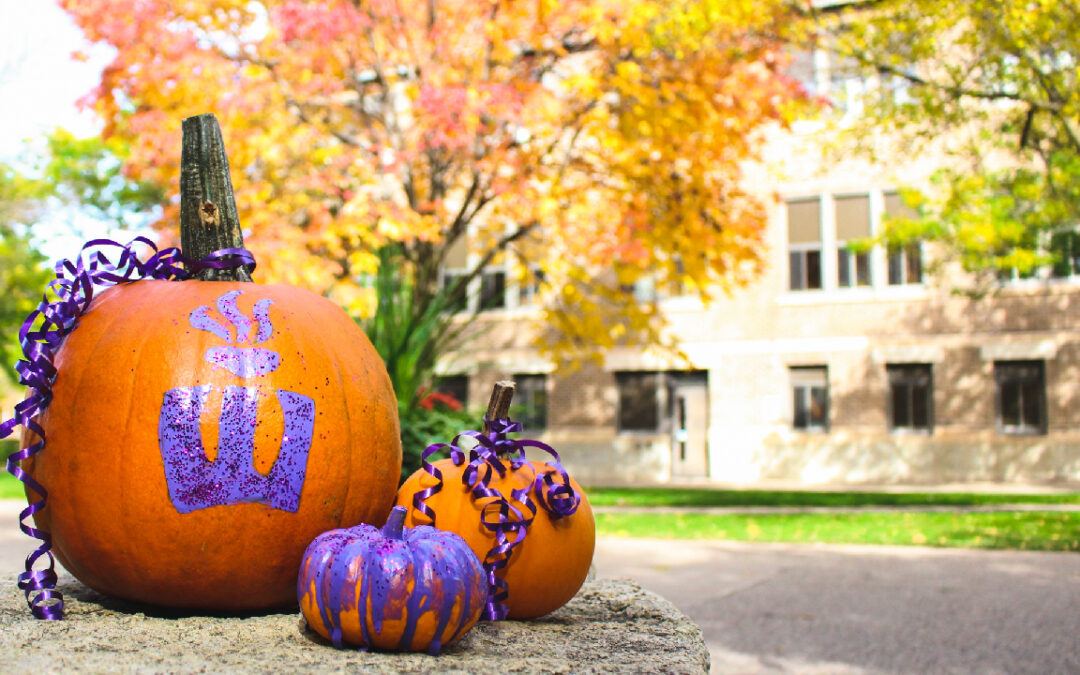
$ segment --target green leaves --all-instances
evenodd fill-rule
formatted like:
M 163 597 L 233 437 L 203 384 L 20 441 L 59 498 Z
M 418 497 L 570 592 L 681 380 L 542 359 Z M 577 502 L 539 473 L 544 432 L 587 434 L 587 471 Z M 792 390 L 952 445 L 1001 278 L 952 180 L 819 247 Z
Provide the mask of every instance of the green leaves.
M 944 260 L 959 261 L 977 285 L 1002 275 L 1028 276 L 1045 264 L 1063 270 L 1066 253 L 1049 244 L 1056 236 L 1080 223 L 1080 35 L 1073 28 L 1080 12 L 1077 0 L 1019 3 L 978 0 L 945 4 L 931 0 L 887 0 L 818 16 L 814 27 L 821 44 L 834 53 L 834 58 L 857 64 L 858 75 L 872 84 L 862 101 L 864 114 L 846 119 L 846 150 L 870 157 L 918 159 L 931 153 L 941 159 L 940 168 L 929 183 L 909 186 L 920 191 L 917 217 L 889 223 L 885 238 L 891 243 L 928 239 L 938 244 Z

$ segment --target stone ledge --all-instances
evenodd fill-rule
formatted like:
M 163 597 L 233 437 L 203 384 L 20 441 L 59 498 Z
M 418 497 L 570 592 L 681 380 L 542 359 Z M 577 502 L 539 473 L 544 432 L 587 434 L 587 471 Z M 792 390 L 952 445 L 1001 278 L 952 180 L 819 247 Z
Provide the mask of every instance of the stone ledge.
M 629 580 L 588 581 L 575 598 L 562 609 L 538 620 L 526 621 L 481 622 L 460 641 L 447 647 L 438 657 L 414 653 L 368 652 L 334 649 L 305 629 L 299 613 L 269 614 L 251 617 L 174 616 L 107 598 L 65 575 L 59 585 L 65 596 L 66 620 L 58 622 L 34 620 L 13 580 L 0 580 L 0 660 L 6 673 L 79 672 L 161 672 L 180 673 L 225 671 L 243 673 L 314 672 L 353 670 L 377 673 L 606 673 L 610 672 L 707 673 L 710 659 L 699 627 L 664 599 Z

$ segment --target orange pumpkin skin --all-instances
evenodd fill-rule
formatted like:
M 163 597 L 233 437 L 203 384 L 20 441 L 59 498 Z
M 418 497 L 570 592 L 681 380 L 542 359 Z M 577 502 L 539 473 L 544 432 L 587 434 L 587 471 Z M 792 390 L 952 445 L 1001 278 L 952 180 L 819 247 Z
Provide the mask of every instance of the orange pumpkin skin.
M 505 601 L 510 619 L 529 619 L 545 615 L 563 606 L 574 596 L 584 582 L 590 568 L 595 544 L 595 524 L 591 507 L 581 487 L 571 477 L 570 485 L 582 499 L 577 509 L 571 516 L 555 519 L 538 503 L 534 494 L 529 492 L 538 511 L 522 543 L 514 547 L 508 565 L 497 574 L 508 584 L 508 595 Z M 478 499 L 475 504 L 461 478 L 467 465 L 456 466 L 450 458 L 431 463 L 442 473 L 443 488 L 423 502 L 435 511 L 436 527 L 456 533 L 464 539 L 482 562 L 496 542 L 495 535 L 481 523 L 482 509 L 495 498 Z M 502 460 L 506 471 L 503 478 L 493 471 L 488 486 L 520 508 L 510 497 L 513 490 L 531 486 L 537 476 L 554 470 L 544 462 L 527 462 L 513 471 L 510 460 Z M 408 508 L 406 526 L 431 525 L 429 518 L 414 508 L 413 495 L 437 484 L 436 479 L 421 469 L 408 478 L 398 491 L 397 504 Z
M 159 605 L 224 610 L 251 610 L 294 605 L 296 576 L 305 547 L 320 532 L 362 522 L 384 522 L 392 506 L 401 463 L 397 404 L 385 367 L 364 334 L 342 310 L 324 298 L 296 287 L 234 282 L 144 280 L 111 288 L 97 296 L 57 354 L 54 398 L 39 420 L 46 433 L 46 448 L 26 462 L 28 472 L 48 490 L 48 507 L 34 515 L 37 525 L 51 533 L 58 562 L 86 585 L 113 597 Z M 200 435 L 205 452 L 197 461 L 216 462 L 224 426 L 223 390 L 257 391 L 253 444 L 246 447 L 258 476 L 270 476 L 295 423 L 284 410 L 283 390 L 313 403 L 306 466 L 295 512 L 252 498 L 181 512 L 171 493 L 159 423 L 165 428 L 167 391 L 198 386 L 209 392 L 192 434 Z M 191 314 L 204 305 L 212 319 L 232 331 L 231 341 L 278 354 L 281 362 L 272 373 L 243 377 L 208 359 L 211 349 L 227 344 L 221 335 L 195 327 Z M 254 324 L 243 341 L 240 328 L 225 321 L 217 301 L 230 291 L 240 291 L 235 304 L 242 315 L 258 317 L 257 300 L 274 328 L 268 337 Z M 36 438 L 24 433 L 24 446 Z

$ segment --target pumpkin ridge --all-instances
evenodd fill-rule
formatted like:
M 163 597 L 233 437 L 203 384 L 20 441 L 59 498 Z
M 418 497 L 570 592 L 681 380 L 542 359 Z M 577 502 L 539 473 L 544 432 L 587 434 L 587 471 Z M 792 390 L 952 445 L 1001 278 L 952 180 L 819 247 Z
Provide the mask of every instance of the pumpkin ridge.
M 127 315 L 118 312 L 105 324 L 93 346 L 88 349 L 86 353 L 90 355 L 91 360 L 104 342 L 111 339 L 119 325 L 129 319 L 131 315 L 135 315 L 147 301 L 145 294 L 136 294 L 143 295 L 142 302 L 138 302 Z M 120 452 L 105 452 L 99 454 L 108 456 L 112 461 L 107 469 L 110 475 L 115 475 L 125 464 L 125 454 L 128 448 L 128 444 L 120 443 L 121 448 Z M 91 369 L 85 366 L 78 369 L 78 379 L 71 389 L 73 400 L 78 401 L 81 397 L 81 392 L 87 375 Z M 97 296 L 113 302 L 110 296 L 122 293 L 128 294 L 134 286 L 110 287 Z M 91 555 L 82 554 L 70 557 L 79 559 L 84 570 L 88 567 L 87 563 L 93 561 L 91 576 L 100 577 L 96 562 Z M 74 508 L 72 511 L 77 531 L 85 531 L 93 528 L 86 526 L 82 508 Z M 130 560 L 131 545 L 126 539 L 122 544 L 123 557 Z M 121 498 L 126 499 L 124 492 L 126 482 L 121 481 Z M 133 393 L 129 397 L 129 413 L 133 398 Z M 49 452 L 48 441 L 46 437 L 46 446 L 43 452 Z M 89 306 L 86 313 L 93 311 L 95 307 Z M 126 518 L 127 510 L 121 510 L 125 513 L 120 518 Z M 68 558 L 68 550 L 63 552 Z M 113 288 L 118 289 L 112 293 Z M 49 409 L 55 409 L 54 405 Z
M 341 513 L 338 519 L 338 527 L 344 526 L 345 512 L 344 505 L 351 503 L 349 498 L 352 491 L 354 482 L 353 478 L 354 464 L 351 450 L 354 444 L 354 435 L 348 434 L 346 440 L 347 467 L 345 471 L 345 492 L 343 497 Z M 345 386 L 344 379 L 340 368 L 334 368 L 338 383 L 339 391 L 343 392 L 342 398 L 344 414 L 344 418 L 347 428 L 351 428 L 350 399 L 349 388 Z M 329 353 L 335 363 L 342 362 L 337 349 L 330 350 L 326 348 L 325 339 L 320 332 L 317 337 L 323 344 L 323 351 Z M 304 306 L 304 313 L 312 324 L 317 326 L 316 319 L 309 310 L 309 306 Z M 380 449 L 376 447 L 376 454 Z
M 135 351 L 136 359 L 130 372 L 131 383 L 127 385 L 128 393 L 128 407 L 126 412 L 123 438 L 130 438 L 131 424 L 136 420 L 134 415 L 136 396 L 136 388 L 135 384 L 136 374 L 142 372 L 141 362 L 144 357 L 144 346 L 151 336 L 149 331 L 143 330 Z M 114 458 L 119 461 L 114 470 L 118 471 L 121 467 L 128 466 L 128 457 L 131 446 L 127 443 L 118 443 L 121 451 L 114 453 Z M 133 510 L 125 508 L 120 508 L 120 518 L 124 529 L 130 531 L 132 527 L 131 518 Z M 124 560 L 131 560 L 134 545 L 130 539 L 124 538 L 121 549 Z M 120 504 L 127 504 L 129 497 L 129 481 L 120 481 Z M 142 293 L 144 302 L 138 303 L 132 311 L 132 316 L 138 316 L 137 312 L 146 304 L 155 298 L 156 294 L 149 292 Z

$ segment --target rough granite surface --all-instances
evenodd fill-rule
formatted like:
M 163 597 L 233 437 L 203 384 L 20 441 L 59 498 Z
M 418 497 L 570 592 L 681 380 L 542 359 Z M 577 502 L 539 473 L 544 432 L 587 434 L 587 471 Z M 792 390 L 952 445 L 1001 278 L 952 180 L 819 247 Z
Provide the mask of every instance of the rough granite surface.
M 0 580 L 0 668 L 5 674 L 57 672 L 191 673 L 200 672 L 264 673 L 353 671 L 379 673 L 707 673 L 710 658 L 700 628 L 663 598 L 628 580 L 589 580 L 574 599 L 560 610 L 534 621 L 482 622 L 436 657 L 418 653 L 374 652 L 335 649 L 306 628 L 299 612 L 240 617 L 174 614 L 107 598 L 65 575 L 59 585 L 65 596 L 66 618 L 62 621 L 38 621 L 31 616 L 22 593 L 11 580 Z

